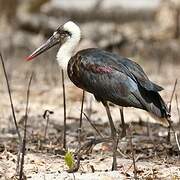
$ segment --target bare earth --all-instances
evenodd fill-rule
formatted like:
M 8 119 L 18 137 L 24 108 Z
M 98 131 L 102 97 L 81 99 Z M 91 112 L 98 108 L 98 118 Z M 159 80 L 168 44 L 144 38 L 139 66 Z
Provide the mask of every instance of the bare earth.
M 45 77 L 46 72 L 41 71 L 41 76 L 38 76 L 39 70 L 35 69 L 36 75 L 32 83 L 30 97 L 30 107 L 28 123 L 27 138 L 27 150 L 25 158 L 25 163 L 24 168 L 27 179 L 74 179 L 73 174 L 66 172 L 67 168 L 64 161 L 64 153 L 62 150 L 63 124 L 63 107 L 61 81 L 55 64 L 54 76 L 58 78 L 53 81 L 51 76 Z M 180 166 L 177 145 L 172 134 L 171 141 L 171 146 L 166 143 L 167 128 L 154 123 L 151 117 L 143 111 L 130 108 L 124 110 L 126 123 L 132 122 L 133 144 L 134 146 L 137 172 L 140 179 L 180 179 Z M 134 170 L 132 163 L 132 151 L 129 144 L 129 132 L 127 137 L 120 141 L 119 146 L 121 152 L 118 153 L 118 171 L 111 172 L 112 155 L 111 150 L 111 143 L 101 143 L 94 147 L 92 153 L 83 155 L 78 173 L 74 173 L 75 179 L 101 179 L 105 180 L 116 179 L 132 179 L 134 176 L 133 172 Z M 15 175 L 16 162 L 18 147 L 18 141 L 12 118 L 6 86 L 3 76 L 1 74 L 0 100 L 0 143 L 0 175 L 1 179 L 10 179 Z M 77 137 L 77 132 L 79 121 L 82 91 L 77 88 L 70 82 L 66 79 L 67 109 L 67 122 L 68 126 L 67 131 L 67 146 L 70 151 L 74 152 L 78 148 Z M 151 80 L 163 86 L 165 90 L 161 94 L 167 103 L 170 99 L 175 79 L 180 76 L 180 66 L 167 62 L 163 64 L 159 73 L 156 69 L 156 62 L 149 62 L 145 65 L 141 63 Z M 23 130 L 23 117 L 25 109 L 25 101 L 28 78 L 24 75 L 19 77 L 19 72 L 22 67 L 18 68 L 13 73 L 11 84 L 13 99 L 17 117 L 21 131 Z M 88 115 L 91 100 L 92 102 L 91 114 L 90 119 L 96 126 L 104 137 L 110 136 L 110 131 L 107 118 L 103 106 L 95 101 L 91 95 L 86 94 L 85 111 Z M 84 117 L 83 120 L 83 130 L 82 143 L 86 142 L 88 138 L 94 137 L 98 138 L 100 137 Z M 179 131 L 179 118 L 177 112 L 176 102 L 173 98 L 172 107 L 172 120 L 175 124 L 175 130 Z M 44 134 L 46 123 L 42 116 L 46 109 L 54 112 L 50 117 L 47 134 L 45 139 Z M 120 123 L 119 107 L 111 107 L 113 118 L 118 128 Z M 23 75 L 27 70 L 29 65 L 23 65 Z M 177 84 L 176 94 L 179 95 L 180 86 Z M 94 174 L 91 170 L 94 169 Z

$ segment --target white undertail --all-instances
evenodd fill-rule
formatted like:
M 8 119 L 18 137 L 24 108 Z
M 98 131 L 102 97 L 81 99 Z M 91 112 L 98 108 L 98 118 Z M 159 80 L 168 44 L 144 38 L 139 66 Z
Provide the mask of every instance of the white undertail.
M 58 52 L 56 57 L 60 67 L 64 70 L 67 70 L 68 63 L 70 59 L 74 54 L 74 51 L 80 40 L 81 36 L 81 32 L 79 27 L 74 22 L 70 21 L 69 21 L 63 25 L 63 29 L 71 34 L 66 41 L 60 48 Z

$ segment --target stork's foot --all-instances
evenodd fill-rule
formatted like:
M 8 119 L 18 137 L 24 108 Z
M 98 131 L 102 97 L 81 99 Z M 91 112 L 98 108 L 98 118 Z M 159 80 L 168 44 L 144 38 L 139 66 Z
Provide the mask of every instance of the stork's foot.
M 103 142 L 112 142 L 112 138 L 106 137 L 108 138 L 101 138 L 97 139 L 95 138 L 90 140 L 82 145 L 75 153 L 76 154 L 87 154 L 91 153 L 95 145 L 96 145 Z
M 82 145 L 75 153 L 76 156 L 80 157 L 84 154 L 90 154 L 92 151 L 95 145 L 99 144 L 100 143 L 107 142 L 111 142 L 113 146 L 113 158 L 112 169 L 111 169 L 112 171 L 117 170 L 117 150 L 119 138 L 120 137 L 116 136 L 114 138 L 110 137 L 95 139 L 95 138 L 90 140 Z
M 116 160 L 114 161 L 113 161 L 112 165 L 112 169 L 110 170 L 115 171 L 117 170 L 117 160 Z
M 113 157 L 112 170 L 113 171 L 117 170 L 117 150 L 118 142 L 118 138 L 116 137 L 114 138 L 112 144 L 113 142 Z

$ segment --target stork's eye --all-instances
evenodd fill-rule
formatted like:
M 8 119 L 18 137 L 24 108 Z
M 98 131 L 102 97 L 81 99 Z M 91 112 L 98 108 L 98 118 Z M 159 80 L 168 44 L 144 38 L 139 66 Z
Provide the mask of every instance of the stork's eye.
M 68 31 L 63 31 L 69 36 L 73 35 Z

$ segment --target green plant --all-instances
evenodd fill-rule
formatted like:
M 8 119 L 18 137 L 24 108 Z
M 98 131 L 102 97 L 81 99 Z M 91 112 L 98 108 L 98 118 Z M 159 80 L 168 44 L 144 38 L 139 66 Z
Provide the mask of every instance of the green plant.
M 75 162 L 74 159 L 72 152 L 68 151 L 67 151 L 64 158 L 65 160 L 65 164 L 70 168 L 68 169 L 72 169 L 73 168 L 75 163 L 73 162 Z

